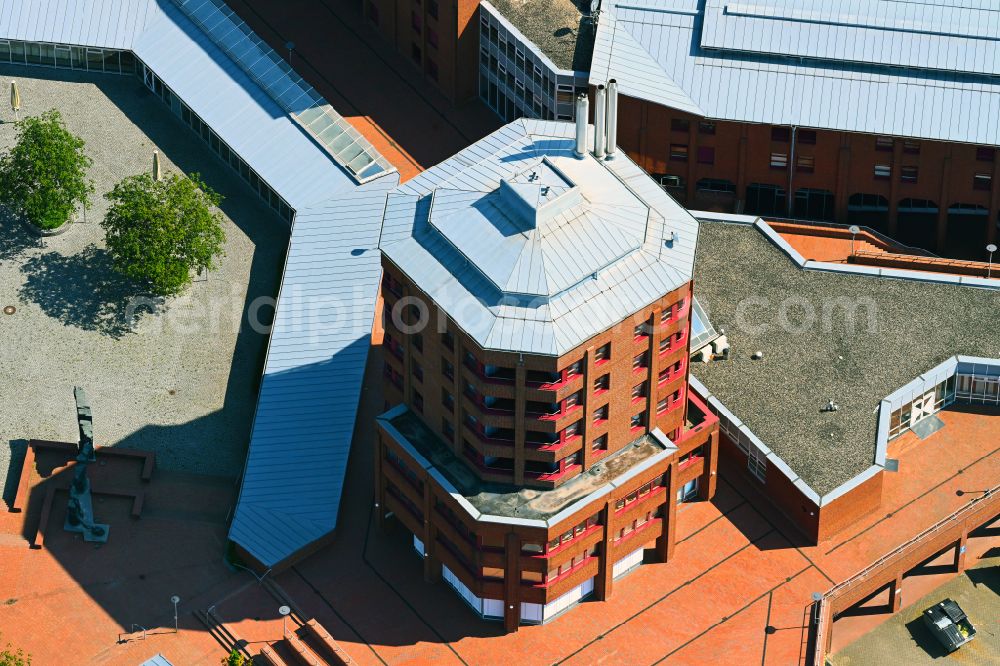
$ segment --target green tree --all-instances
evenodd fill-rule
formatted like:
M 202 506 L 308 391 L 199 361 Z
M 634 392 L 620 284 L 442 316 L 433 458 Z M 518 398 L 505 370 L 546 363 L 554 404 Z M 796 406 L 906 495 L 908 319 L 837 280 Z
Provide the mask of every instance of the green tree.
M 0 666 L 31 666 L 31 657 L 18 648 L 15 650 L 8 642 L 7 647 L 0 651 Z
M 249 662 L 244 655 L 234 648 L 229 655 L 221 660 L 222 666 L 246 666 Z
M 55 229 L 65 224 L 78 205 L 87 206 L 94 186 L 86 174 L 92 163 L 84 152 L 84 141 L 67 130 L 58 111 L 51 110 L 36 117 L 26 117 L 16 123 L 16 142 L 13 148 L 0 154 L 0 202 L 38 227 L 45 229 Z
M 225 241 L 221 214 L 217 209 L 222 197 L 201 182 L 197 173 L 187 177 L 173 174 L 159 181 L 146 173 L 122 179 L 105 197 L 111 205 L 102 223 L 106 233 L 107 245 L 117 270 L 124 275 L 148 286 L 155 293 L 163 296 L 176 294 L 191 282 L 193 270 L 199 272 L 213 268 Z

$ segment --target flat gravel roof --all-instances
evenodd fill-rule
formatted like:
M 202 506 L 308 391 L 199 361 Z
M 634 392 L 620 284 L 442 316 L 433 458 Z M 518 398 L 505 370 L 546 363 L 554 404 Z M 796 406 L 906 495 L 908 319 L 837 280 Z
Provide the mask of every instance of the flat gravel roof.
M 489 0 L 494 7 L 558 67 L 565 70 L 588 72 L 591 64 L 595 33 L 593 23 L 584 19 L 577 2 L 573 0 Z
M 730 360 L 691 364 L 694 376 L 817 493 L 822 496 L 874 464 L 878 408 L 881 399 L 956 354 L 1000 359 L 1000 291 L 961 286 L 802 269 L 753 226 L 702 221 L 696 255 L 694 292 L 715 328 L 725 330 L 731 346 Z M 837 412 L 820 411 L 830 399 L 840 406 Z M 751 360 L 752 353 L 763 351 L 763 360 Z

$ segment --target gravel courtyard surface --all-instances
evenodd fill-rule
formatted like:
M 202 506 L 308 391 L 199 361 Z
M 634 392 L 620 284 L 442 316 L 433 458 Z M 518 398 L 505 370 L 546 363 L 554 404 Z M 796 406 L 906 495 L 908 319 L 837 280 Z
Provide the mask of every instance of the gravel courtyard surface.
M 58 108 L 70 130 L 82 137 L 94 162 L 91 172 L 96 191 L 86 217 L 62 235 L 40 240 L 11 219 L 0 219 L 0 307 L 16 306 L 15 315 L 0 314 L 0 486 L 4 486 L 11 456 L 30 438 L 77 441 L 73 385 L 84 385 L 92 399 L 96 443 L 154 450 L 162 468 L 220 475 L 238 475 L 244 459 L 267 337 L 259 328 L 246 325 L 245 311 L 259 296 L 270 300 L 276 295 L 288 237 L 288 226 L 275 214 L 146 88 L 132 76 L 97 75 L 30 67 L 1 66 L 0 87 L 5 95 L 12 77 L 18 81 L 23 102 L 22 117 Z M 103 196 L 119 178 L 151 169 L 153 149 L 159 149 L 164 172 L 199 172 L 208 184 L 222 194 L 227 240 L 221 266 L 193 285 L 182 296 L 168 300 L 155 314 L 141 309 L 137 320 L 129 316 L 130 308 L 145 298 L 112 271 L 99 221 L 108 207 Z M 0 149 L 13 145 L 14 128 L 9 107 L 0 107 Z M 261 311 L 265 321 L 273 311 L 269 303 Z

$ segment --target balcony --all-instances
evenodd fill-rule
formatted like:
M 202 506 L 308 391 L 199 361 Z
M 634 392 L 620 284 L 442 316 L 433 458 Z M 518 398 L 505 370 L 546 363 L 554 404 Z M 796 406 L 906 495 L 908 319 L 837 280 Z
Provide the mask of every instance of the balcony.
M 681 448 L 693 448 L 707 441 L 711 432 L 718 428 L 719 419 L 693 391 L 688 391 L 688 408 L 687 417 L 684 428 L 674 443 Z

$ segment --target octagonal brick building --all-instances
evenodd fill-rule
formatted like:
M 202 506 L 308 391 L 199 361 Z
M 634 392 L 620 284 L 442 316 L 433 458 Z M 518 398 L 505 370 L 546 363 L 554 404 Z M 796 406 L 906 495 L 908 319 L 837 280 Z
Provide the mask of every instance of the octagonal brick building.
M 576 149 L 573 124 L 519 119 L 395 190 L 388 198 L 380 244 L 383 255 L 385 413 L 378 417 L 375 462 L 377 516 L 381 525 L 391 518 L 411 533 L 428 581 L 443 578 L 481 617 L 501 620 L 510 632 L 523 623 L 544 623 L 589 596 L 607 600 L 617 579 L 644 562 L 670 560 L 677 503 L 714 495 L 719 422 L 687 389 L 693 263 L 698 223 L 621 152 L 603 159 Z

